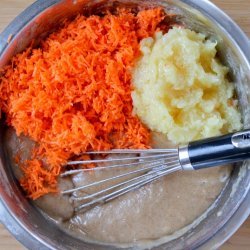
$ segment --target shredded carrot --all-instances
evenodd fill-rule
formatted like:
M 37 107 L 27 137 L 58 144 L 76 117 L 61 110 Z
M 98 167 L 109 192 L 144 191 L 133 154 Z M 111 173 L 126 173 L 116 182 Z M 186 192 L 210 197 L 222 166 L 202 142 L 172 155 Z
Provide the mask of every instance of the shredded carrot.
M 43 195 L 47 193 L 56 193 L 57 191 L 57 177 L 58 175 L 56 166 L 55 168 L 54 166 L 53 171 L 47 170 L 47 169 L 43 167 L 42 162 L 36 159 L 26 161 L 24 165 L 21 165 L 21 168 L 24 174 L 25 178 L 21 179 L 20 183 L 24 190 L 27 190 L 33 199 L 36 199 Z
M 40 48 L 36 49 L 29 48 L 25 51 L 15 56 L 10 64 L 3 69 L 3 74 L 0 78 L 0 106 L 7 115 L 7 123 L 15 128 L 18 135 L 23 134 L 38 142 L 39 146 L 34 153 L 33 158 L 22 166 L 24 174 L 21 184 L 31 198 L 35 199 L 49 192 L 55 192 L 57 179 L 63 165 L 72 157 L 83 153 L 89 150 L 105 150 L 113 148 L 149 148 L 149 131 L 138 118 L 132 115 L 131 84 L 131 69 L 139 53 L 139 43 L 141 39 L 153 35 L 166 14 L 159 8 L 149 10 L 145 10 L 135 14 L 128 10 L 118 10 L 116 16 L 109 13 L 103 17 L 95 16 L 86 17 L 79 15 L 75 20 L 65 23 L 63 27 L 50 35 L 47 39 L 42 42 Z M 45 168 L 43 161 L 38 159 L 45 159 L 49 168 Z

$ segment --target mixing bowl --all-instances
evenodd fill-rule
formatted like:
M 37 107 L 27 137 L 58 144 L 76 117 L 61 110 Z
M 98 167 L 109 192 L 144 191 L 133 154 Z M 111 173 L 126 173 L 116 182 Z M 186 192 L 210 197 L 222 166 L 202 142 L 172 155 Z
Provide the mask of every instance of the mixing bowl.
M 207 0 L 180 0 L 157 1 L 132 0 L 128 1 L 122 0 L 114 1 L 94 0 L 90 1 L 86 0 L 42 0 L 34 3 L 13 21 L 0 36 L 0 68 L 8 63 L 11 57 L 26 48 L 34 40 L 33 46 L 37 46 L 41 40 L 58 27 L 64 18 L 72 18 L 79 13 L 89 14 L 96 13 L 105 6 L 105 8 L 113 8 L 120 5 L 134 7 L 139 6 L 162 6 L 168 11 L 176 14 L 173 21 L 185 24 L 193 29 L 207 34 L 207 36 L 218 41 L 219 55 L 224 63 L 231 67 L 231 71 L 229 77 L 236 85 L 243 119 L 244 127 L 247 128 L 250 121 L 250 47 L 249 40 L 232 20 L 219 9 Z M 247 161 L 235 167 L 231 177 L 221 194 L 212 206 L 200 218 L 181 233 L 173 235 L 167 242 L 159 242 L 157 249 L 192 249 L 196 248 L 209 249 L 215 249 L 233 234 L 248 216 L 250 212 L 250 165 Z M 11 171 L 10 164 L 3 147 L 0 147 L 0 220 L 19 241 L 30 249 L 108 249 L 103 245 L 84 242 L 67 234 L 60 229 L 51 221 L 46 219 L 43 214 L 26 199 Z M 1 122 L 0 135 L 2 144 L 4 128 L 2 120 Z

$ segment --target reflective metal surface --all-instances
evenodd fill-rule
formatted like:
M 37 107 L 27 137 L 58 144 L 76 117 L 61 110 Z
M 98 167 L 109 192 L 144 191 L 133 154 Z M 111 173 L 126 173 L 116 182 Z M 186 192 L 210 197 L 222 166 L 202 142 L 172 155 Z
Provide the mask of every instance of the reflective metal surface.
M 34 46 L 42 39 L 58 27 L 64 18 L 72 18 L 78 13 L 95 13 L 106 5 L 112 8 L 121 4 L 126 6 L 149 5 L 161 5 L 169 11 L 177 14 L 175 21 L 184 23 L 192 29 L 206 33 L 210 38 L 218 40 L 219 55 L 223 61 L 229 65 L 231 69 L 230 78 L 236 85 L 245 128 L 250 125 L 250 61 L 250 45 L 247 38 L 240 29 L 229 17 L 207 0 L 174 0 L 164 1 L 122 0 L 116 1 L 92 0 L 40 0 L 35 3 L 15 19 L 0 36 L 0 67 L 6 64 L 13 55 L 21 51 L 29 45 L 32 39 L 36 40 Z M 52 221 L 47 221 L 43 215 L 25 198 L 10 170 L 10 165 L 3 148 L 0 146 L 0 198 L 2 203 L 0 207 L 0 219 L 16 238 L 30 249 L 107 249 L 107 246 L 87 243 L 73 237 L 60 230 Z M 206 216 L 201 217 L 199 223 L 191 228 L 184 234 L 154 249 L 192 249 L 201 247 L 203 249 L 214 249 L 220 245 L 233 234 L 250 213 L 250 171 L 249 162 L 245 162 L 243 165 L 236 167 L 226 187 L 216 202 L 214 207 L 209 210 Z M 0 126 L 0 143 L 2 143 L 3 131 L 3 126 Z M 11 34 L 12 40 L 8 42 Z M 115 248 L 109 246 L 109 250 Z
M 232 144 L 237 148 L 242 148 L 242 149 L 246 148 L 250 146 L 250 132 L 248 129 L 247 131 L 241 132 L 236 133 L 232 135 Z
M 190 161 L 189 155 L 188 152 L 188 146 L 184 146 L 179 148 L 179 161 L 181 166 L 183 170 L 185 170 L 189 171 L 194 170 L 194 169 Z

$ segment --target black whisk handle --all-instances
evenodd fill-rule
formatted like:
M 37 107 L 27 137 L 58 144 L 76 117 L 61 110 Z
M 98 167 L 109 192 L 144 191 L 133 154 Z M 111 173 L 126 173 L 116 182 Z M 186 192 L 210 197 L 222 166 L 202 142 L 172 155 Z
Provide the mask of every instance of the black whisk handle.
M 179 154 L 180 162 L 184 170 L 196 170 L 225 164 L 243 161 L 250 158 L 250 130 L 244 130 L 244 131 L 206 139 L 192 142 L 188 144 L 188 146 L 179 149 Z

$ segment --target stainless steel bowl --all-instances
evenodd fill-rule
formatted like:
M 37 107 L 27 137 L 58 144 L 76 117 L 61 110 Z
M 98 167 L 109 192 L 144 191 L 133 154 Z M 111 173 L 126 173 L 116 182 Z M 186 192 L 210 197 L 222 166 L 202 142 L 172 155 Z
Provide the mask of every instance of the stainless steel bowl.
M 104 6 L 111 8 L 120 4 L 128 6 L 146 5 L 160 5 L 168 10 L 177 14 L 176 21 L 183 22 L 193 29 L 204 32 L 212 39 L 217 39 L 220 50 L 219 54 L 222 60 L 229 65 L 232 70 L 230 74 L 231 80 L 235 82 L 238 94 L 245 127 L 249 127 L 250 117 L 250 45 L 248 39 L 237 25 L 219 9 L 207 0 L 171 0 L 167 1 L 119 0 L 115 1 L 95 0 L 41 0 L 34 3 L 13 21 L 0 36 L 0 67 L 8 63 L 11 57 L 24 49 L 34 40 L 34 46 L 51 32 L 56 29 L 63 19 L 73 17 L 78 13 L 90 14 L 95 12 Z M 30 249 L 107 249 L 107 246 L 84 242 L 69 235 L 62 231 L 51 221 L 46 220 L 42 213 L 29 202 L 24 196 L 12 174 L 9 162 L 3 147 L 0 147 L 0 220 L 20 242 Z M 231 177 L 219 198 L 215 201 L 215 205 L 208 210 L 206 216 L 201 216 L 200 222 L 192 225 L 186 233 L 161 245 L 156 249 L 192 249 L 196 248 L 209 249 L 215 249 L 230 237 L 250 214 L 250 162 L 245 162 L 235 168 Z M 1 144 L 3 135 L 3 125 L 0 129 Z M 115 248 L 110 246 L 109 250 Z

